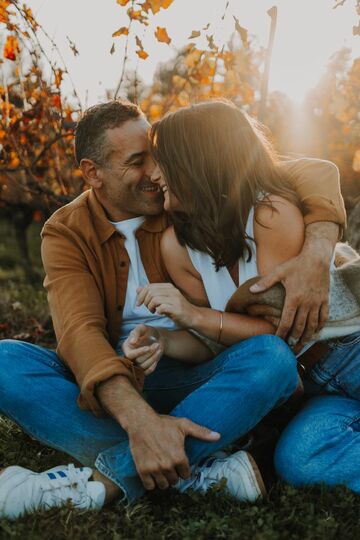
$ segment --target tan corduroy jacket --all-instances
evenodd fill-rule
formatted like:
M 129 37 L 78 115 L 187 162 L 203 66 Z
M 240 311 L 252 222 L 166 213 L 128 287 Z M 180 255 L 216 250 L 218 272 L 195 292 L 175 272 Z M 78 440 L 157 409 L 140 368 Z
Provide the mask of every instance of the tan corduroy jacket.
M 119 337 L 127 284 L 129 259 L 124 246 L 124 239 L 109 221 L 93 190 L 87 190 L 72 202 L 56 211 L 45 224 L 42 233 L 42 256 L 46 275 L 44 283 L 48 293 L 48 299 L 58 344 L 57 352 L 74 374 L 80 389 L 78 403 L 81 408 L 90 410 L 97 415 L 102 415 L 102 408 L 96 396 L 96 385 L 116 374 L 126 375 L 135 387 L 142 389 L 143 373 L 128 360 L 118 355 L 115 350 Z M 319 160 L 302 159 L 284 164 L 291 174 L 291 182 L 297 191 L 305 209 L 305 224 L 320 221 L 336 221 L 342 228 L 345 224 L 345 213 L 339 186 L 338 169 L 331 163 Z M 148 217 L 136 234 L 144 267 L 150 283 L 170 280 L 160 256 L 160 239 L 168 223 L 167 216 L 162 214 L 155 217 Z

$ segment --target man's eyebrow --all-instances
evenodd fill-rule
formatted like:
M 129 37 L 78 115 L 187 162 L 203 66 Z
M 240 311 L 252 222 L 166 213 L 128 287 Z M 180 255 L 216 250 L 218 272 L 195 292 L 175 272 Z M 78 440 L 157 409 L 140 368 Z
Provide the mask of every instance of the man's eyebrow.
M 134 161 L 135 161 L 140 158 L 145 157 L 148 153 L 147 151 L 143 151 L 141 152 L 135 153 L 130 155 L 126 160 L 124 163 L 127 164 L 131 163 Z

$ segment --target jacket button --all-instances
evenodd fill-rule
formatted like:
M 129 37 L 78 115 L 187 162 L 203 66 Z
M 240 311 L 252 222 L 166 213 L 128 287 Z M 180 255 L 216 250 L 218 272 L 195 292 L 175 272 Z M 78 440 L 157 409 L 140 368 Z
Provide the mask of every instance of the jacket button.
M 127 261 L 121 261 L 120 263 L 120 267 L 125 267 L 127 263 L 125 262 Z

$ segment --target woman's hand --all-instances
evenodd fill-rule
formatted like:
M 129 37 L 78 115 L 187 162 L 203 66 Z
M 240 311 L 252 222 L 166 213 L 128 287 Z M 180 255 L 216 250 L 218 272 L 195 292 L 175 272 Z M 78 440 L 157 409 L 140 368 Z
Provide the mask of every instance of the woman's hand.
M 160 315 L 164 315 L 170 318 L 181 327 L 186 328 L 195 328 L 198 315 L 198 308 L 189 302 L 178 289 L 169 283 L 157 283 L 155 284 L 150 284 L 144 287 L 137 289 L 137 305 L 143 304 L 148 308 L 150 312 Z
M 155 370 L 158 363 L 165 351 L 165 340 L 160 331 L 153 327 L 144 325 L 138 325 L 135 329 L 131 331 L 128 337 L 122 346 L 125 357 L 135 362 L 135 364 L 142 368 L 145 375 L 149 375 Z

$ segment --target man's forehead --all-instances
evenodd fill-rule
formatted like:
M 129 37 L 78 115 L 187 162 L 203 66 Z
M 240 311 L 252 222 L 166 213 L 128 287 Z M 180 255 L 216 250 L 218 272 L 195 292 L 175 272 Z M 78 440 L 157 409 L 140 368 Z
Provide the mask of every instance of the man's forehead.
M 148 146 L 148 132 L 150 125 L 144 117 L 140 117 L 138 118 L 129 120 L 119 127 L 112 128 L 107 130 L 108 140 L 114 150 L 120 148 L 127 152 L 130 150 L 136 152 L 144 151 L 144 148 Z

